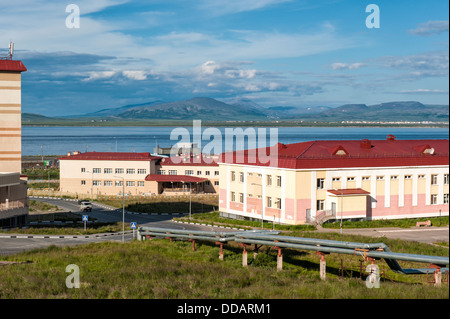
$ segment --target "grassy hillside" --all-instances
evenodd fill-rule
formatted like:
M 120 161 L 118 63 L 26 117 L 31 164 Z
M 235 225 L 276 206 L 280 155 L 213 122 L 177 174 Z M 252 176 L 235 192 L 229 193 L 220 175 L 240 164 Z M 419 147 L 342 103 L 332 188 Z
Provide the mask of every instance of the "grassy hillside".
M 319 277 L 319 257 L 312 252 L 283 249 L 283 271 L 276 272 L 276 252 L 262 249 L 255 261 L 249 248 L 249 267 L 242 268 L 242 248 L 235 243 L 226 245 L 224 250 L 225 256 L 223 262 L 218 259 L 219 248 L 212 243 L 197 243 L 195 252 L 191 250 L 192 243 L 159 239 L 150 241 L 122 243 L 111 242 L 73 247 L 58 248 L 54 246 L 41 250 L 32 251 L 8 257 L 0 257 L 0 260 L 23 262 L 18 264 L 0 265 L 0 298 L 32 298 L 36 299 L 59 298 L 75 298 L 88 299 L 92 298 L 149 299 L 319 299 L 329 298 L 338 299 L 344 298 L 407 299 L 449 299 L 449 291 L 445 284 L 442 288 L 436 288 L 426 282 L 425 276 L 412 276 L 398 275 L 389 271 L 387 273 L 396 282 L 382 281 L 380 289 L 368 289 L 357 273 L 346 273 L 345 278 L 339 280 L 339 268 L 342 257 L 345 266 L 359 264 L 356 256 L 327 255 L 327 281 L 321 281 Z M 64 271 L 69 264 L 79 265 L 81 289 L 68 289 L 64 283 L 68 274 Z M 383 261 L 377 261 L 380 269 L 387 267 Z M 398 248 L 399 243 L 395 243 L 393 248 Z

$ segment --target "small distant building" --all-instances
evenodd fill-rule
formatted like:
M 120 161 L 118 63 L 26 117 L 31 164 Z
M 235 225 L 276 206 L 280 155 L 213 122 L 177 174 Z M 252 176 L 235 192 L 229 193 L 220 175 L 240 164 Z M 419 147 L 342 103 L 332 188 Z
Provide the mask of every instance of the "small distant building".
M 233 157 L 225 156 L 220 164 L 220 184 L 219 197 L 220 211 L 223 216 L 244 219 L 261 219 L 287 224 L 301 224 L 328 219 L 362 219 L 367 220 L 449 216 L 449 140 L 398 140 L 390 134 L 386 140 L 361 140 L 313 141 L 286 145 L 278 144 L 270 148 L 257 150 L 256 159 L 247 151 L 235 152 Z M 258 152 L 265 154 L 276 154 L 276 166 L 258 160 Z M 241 155 L 239 162 L 236 155 Z
M 76 152 L 60 158 L 60 193 L 84 194 L 94 198 L 98 195 L 121 195 L 125 186 L 125 194 L 134 195 L 145 195 L 158 194 L 173 195 L 190 193 L 195 194 L 211 193 L 213 194 L 218 192 L 219 175 L 218 164 L 209 164 L 204 161 L 194 163 L 182 156 L 177 158 L 182 160 L 174 162 L 169 158 L 165 158 L 147 153 L 92 152 L 82 153 Z
M 12 50 L 9 57 L 3 58 L 0 57 L 0 228 L 7 227 L 18 227 L 26 225 L 28 217 L 27 184 L 25 176 L 21 176 L 21 73 L 27 70 L 21 61 L 12 60 Z

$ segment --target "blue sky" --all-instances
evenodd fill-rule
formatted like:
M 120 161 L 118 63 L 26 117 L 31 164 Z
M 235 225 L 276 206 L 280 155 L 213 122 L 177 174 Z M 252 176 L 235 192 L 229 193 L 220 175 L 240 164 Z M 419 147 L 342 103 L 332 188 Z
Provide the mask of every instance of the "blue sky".
M 16 50 L 15 58 L 23 60 L 29 71 L 23 74 L 22 111 L 52 116 L 82 114 L 103 109 L 158 100 L 173 101 L 204 96 L 227 102 L 245 98 L 264 106 L 337 106 L 349 103 L 375 104 L 392 101 L 418 101 L 428 104 L 448 104 L 449 37 L 448 0 L 423 1 L 405 0 L 199 0 L 86 0 L 67 2 L 56 0 L 19 0 L 0 3 L 0 48 L 6 53 L 9 41 L 14 41 Z M 66 5 L 75 3 L 80 9 L 80 28 L 66 28 Z M 373 3 L 380 7 L 380 28 L 366 28 L 366 6 Z

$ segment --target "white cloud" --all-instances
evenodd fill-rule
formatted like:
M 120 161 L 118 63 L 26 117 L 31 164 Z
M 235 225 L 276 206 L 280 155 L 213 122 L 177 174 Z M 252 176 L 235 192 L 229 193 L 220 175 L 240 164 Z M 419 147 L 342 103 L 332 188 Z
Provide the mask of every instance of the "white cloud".
M 358 62 L 359 63 L 350 63 L 352 64 L 336 62 L 331 65 L 331 68 L 334 70 L 342 70 L 346 69 L 351 70 L 358 69 L 365 66 L 367 64 Z
M 133 80 L 138 80 L 140 81 L 148 79 L 145 71 L 123 71 L 122 74 L 126 77 Z
M 446 32 L 450 31 L 449 30 L 449 22 L 448 20 L 446 21 L 429 21 L 425 23 L 419 24 L 419 25 L 416 29 L 408 31 L 412 34 L 421 36 L 425 36 L 434 35 Z
M 449 92 L 448 90 L 432 89 L 416 89 L 414 90 L 404 90 L 400 91 L 400 93 L 405 94 L 448 94 Z
M 117 74 L 117 72 L 115 71 L 96 71 L 94 72 L 90 72 L 88 78 L 84 79 L 84 81 L 98 80 L 107 79 L 111 78 Z
M 212 15 L 222 15 L 256 10 L 271 6 L 279 5 L 284 3 L 294 1 L 292 0 L 201 0 L 200 7 L 205 10 L 209 11 Z

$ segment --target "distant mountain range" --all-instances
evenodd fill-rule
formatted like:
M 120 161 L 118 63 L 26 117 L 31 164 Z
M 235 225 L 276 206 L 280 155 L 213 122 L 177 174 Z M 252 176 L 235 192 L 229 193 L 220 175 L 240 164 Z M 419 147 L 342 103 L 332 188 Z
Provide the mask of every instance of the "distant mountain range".
M 53 118 L 35 114 L 23 113 L 22 120 L 24 124 L 33 124 L 44 121 L 61 121 L 62 123 L 70 121 L 104 121 L 115 122 L 119 121 L 168 120 L 192 120 L 196 119 L 206 121 L 261 121 L 284 120 L 295 120 L 329 122 L 344 121 L 420 121 L 449 122 L 449 105 L 425 105 L 419 102 L 412 101 L 404 102 L 391 102 L 368 106 L 364 104 L 349 104 L 336 107 L 323 106 L 305 107 L 283 106 L 275 106 L 267 108 L 261 106 L 248 99 L 242 99 L 229 103 L 225 103 L 208 97 L 197 97 L 192 99 L 174 102 L 155 101 L 142 104 L 124 106 L 117 108 L 104 109 L 96 112 L 75 116 L 60 118 Z

